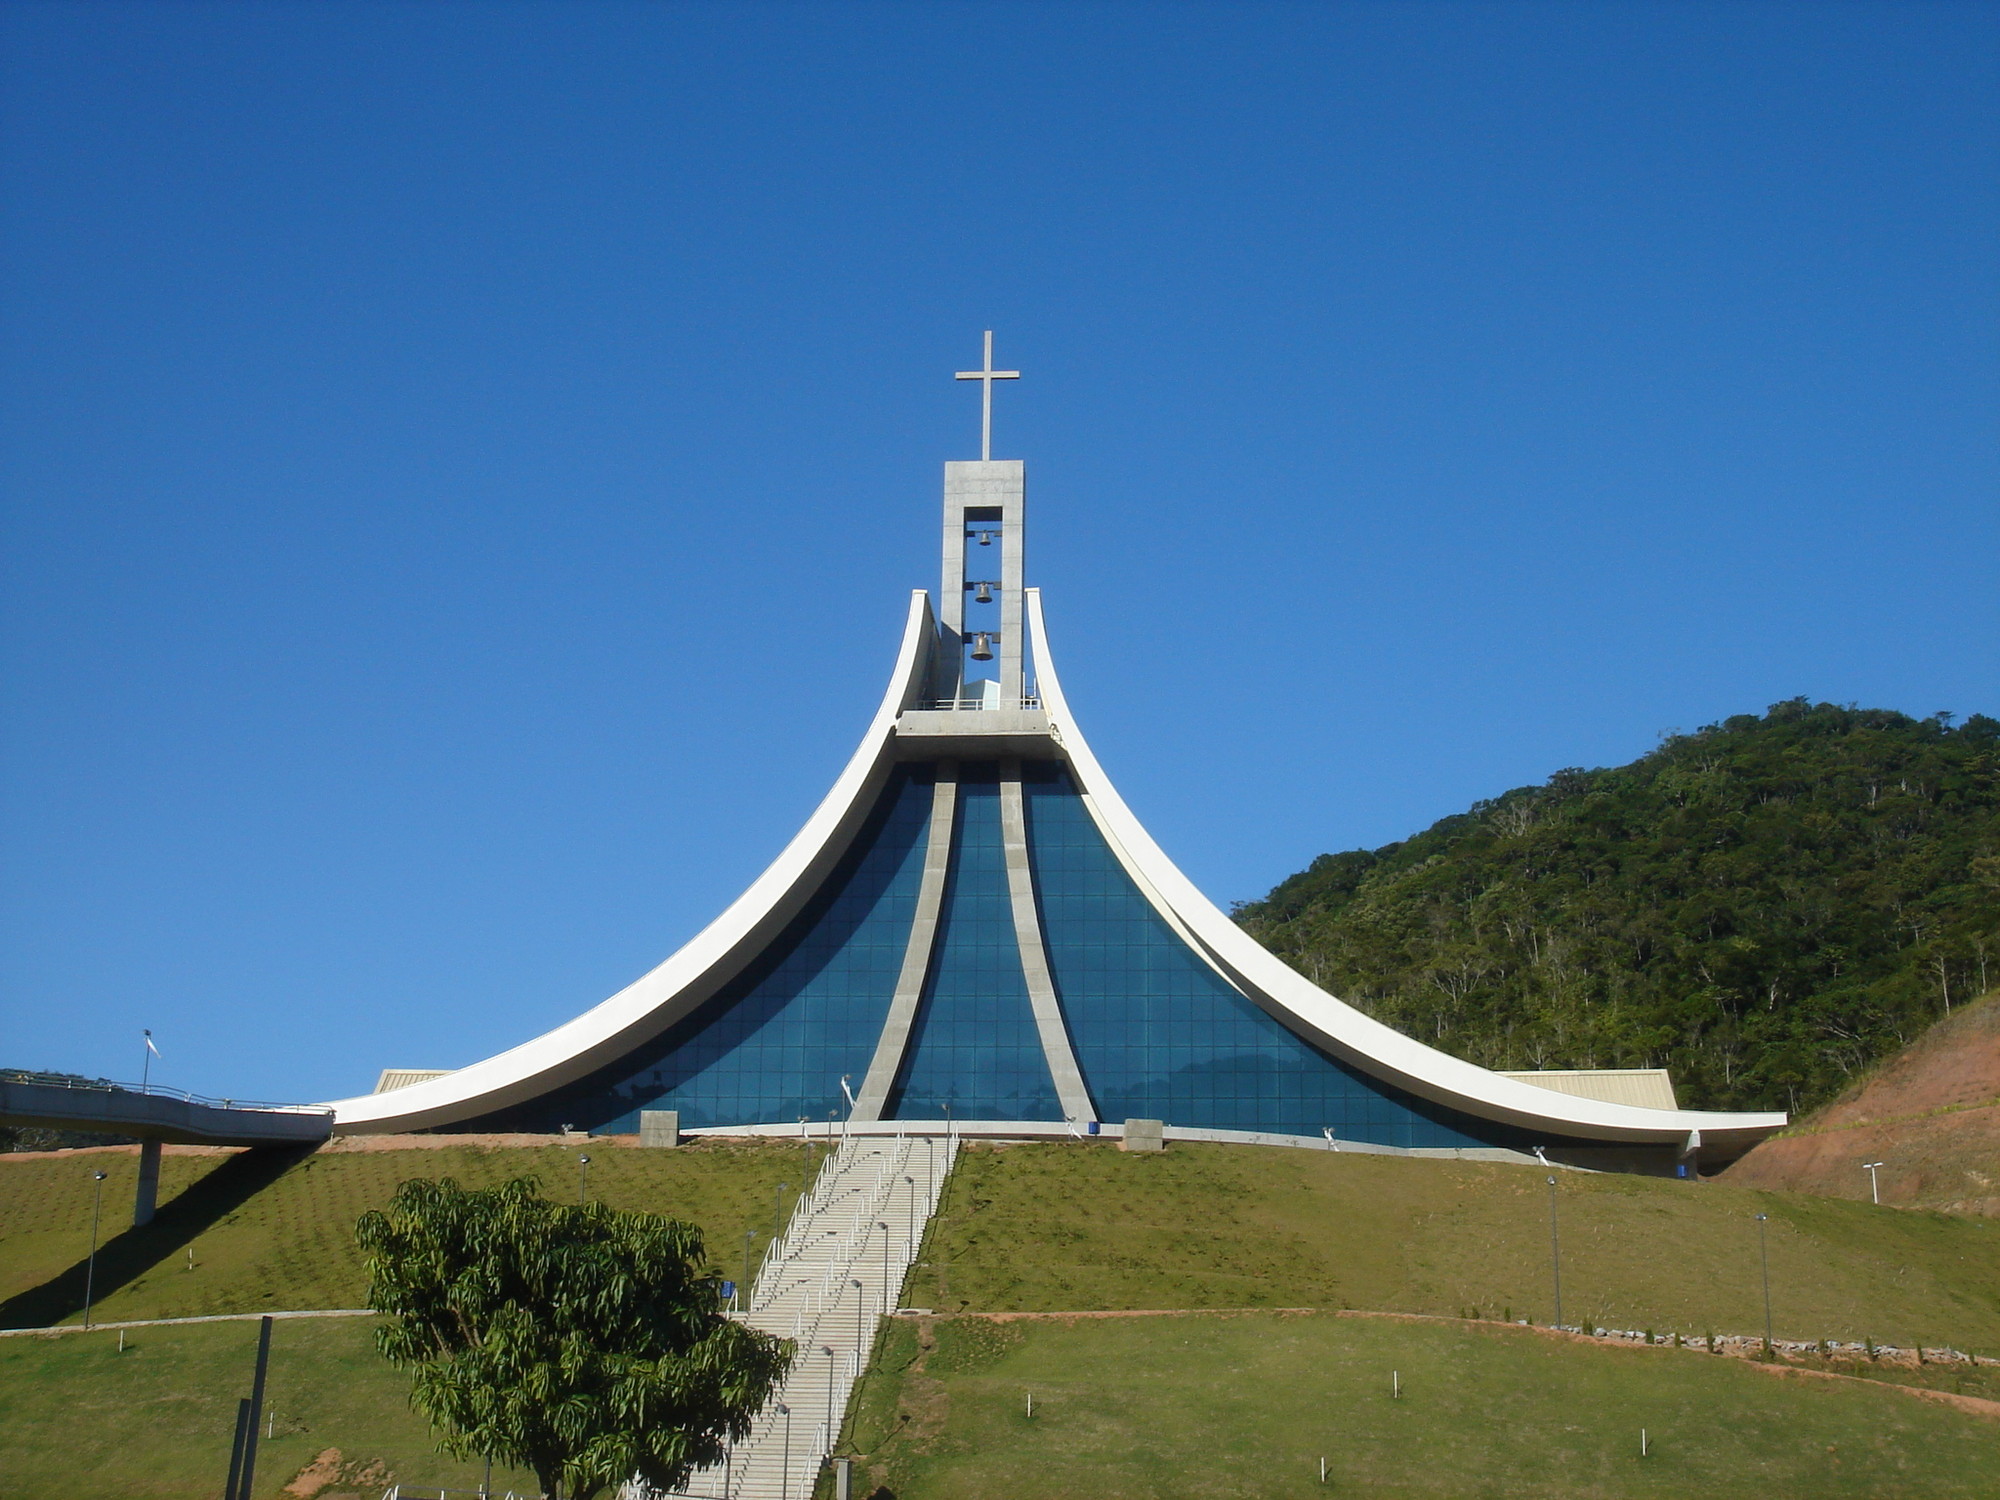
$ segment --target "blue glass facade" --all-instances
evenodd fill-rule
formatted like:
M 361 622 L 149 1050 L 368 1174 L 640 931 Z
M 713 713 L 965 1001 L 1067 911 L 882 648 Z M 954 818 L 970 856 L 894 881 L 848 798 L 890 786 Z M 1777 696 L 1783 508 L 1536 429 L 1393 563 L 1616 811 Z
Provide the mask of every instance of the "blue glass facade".
M 951 867 L 927 992 L 912 1033 L 904 1071 L 887 1113 L 894 1119 L 944 1119 L 946 1103 L 955 1119 L 1059 1120 L 1063 1117 L 1034 1020 L 1019 954 L 1004 859 L 997 765 L 973 764 L 962 768 Z
M 1063 768 L 1033 763 L 1023 769 L 1030 847 L 1048 955 L 1081 1070 L 1101 1119 L 1156 1118 L 1175 1125 L 1318 1136 L 1326 1126 L 1344 1139 L 1407 1147 L 1482 1145 L 1437 1108 L 1368 1078 L 1297 1037 L 1229 985 L 1178 936 L 1145 899 L 1108 846 Z
M 849 1074 L 858 1088 L 872 1058 L 896 983 L 914 915 L 933 798 L 930 767 L 898 767 L 853 847 L 816 896 L 756 963 L 686 1018 L 621 1062 L 562 1089 L 455 1129 L 550 1131 L 565 1123 L 609 1133 L 636 1133 L 640 1108 L 678 1109 L 683 1127 L 792 1121 L 846 1112 L 839 1079 Z
M 1104 841 L 1064 766 L 1032 762 L 1022 770 L 1029 854 L 1049 964 L 1079 1065 L 1100 1119 L 1159 1118 L 1172 1125 L 1316 1136 L 1327 1126 L 1342 1138 L 1407 1148 L 1521 1143 L 1518 1132 L 1458 1115 L 1379 1082 L 1299 1038 L 1226 983 L 1149 904 Z M 552 1130 L 565 1123 L 603 1132 L 635 1132 L 640 1108 L 678 1109 L 684 1128 L 823 1119 L 846 1110 L 839 1079 L 865 1077 L 886 1019 L 914 919 L 933 801 L 934 768 L 919 763 L 894 770 L 855 843 L 809 903 L 755 962 L 695 1011 L 615 1064 L 536 1100 L 451 1126 L 455 1130 Z M 1061 1120 L 1062 1115 L 1030 1006 L 1016 938 L 1002 843 L 999 767 L 971 762 L 960 767 L 952 856 L 929 975 L 887 1118 L 974 1120 Z

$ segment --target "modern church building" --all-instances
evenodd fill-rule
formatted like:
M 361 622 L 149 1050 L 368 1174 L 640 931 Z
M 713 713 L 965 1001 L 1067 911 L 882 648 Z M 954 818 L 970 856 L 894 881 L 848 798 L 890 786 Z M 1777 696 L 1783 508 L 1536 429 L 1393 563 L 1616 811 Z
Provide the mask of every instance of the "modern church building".
M 560 1028 L 455 1072 L 385 1074 L 383 1090 L 336 1103 L 337 1131 L 638 1131 L 642 1112 L 675 1112 L 681 1132 L 771 1133 L 830 1128 L 1022 1137 L 1121 1134 L 1126 1120 L 1163 1122 L 1166 1136 L 1434 1155 L 1518 1156 L 1662 1173 L 1719 1166 L 1785 1123 L 1785 1115 L 1681 1111 L 1662 1074 L 1497 1074 L 1418 1043 L 1316 987 L 1262 948 L 1190 883 L 1128 810 L 1091 751 L 1062 692 L 1037 590 L 1025 586 L 1025 465 L 990 457 L 992 385 L 1017 373 L 994 370 L 988 333 L 982 381 L 982 458 L 945 464 L 941 590 L 913 594 L 889 687 L 858 749 L 817 811 L 764 874 L 712 924 L 652 972 Z

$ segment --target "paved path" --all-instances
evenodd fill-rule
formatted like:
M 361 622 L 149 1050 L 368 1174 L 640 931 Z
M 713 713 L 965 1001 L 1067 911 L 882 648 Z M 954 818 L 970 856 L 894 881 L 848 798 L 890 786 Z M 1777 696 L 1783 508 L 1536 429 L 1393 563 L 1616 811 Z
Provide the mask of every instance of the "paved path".
M 87 1329 L 81 1324 L 67 1324 L 36 1328 L 0 1330 L 0 1337 L 78 1333 L 92 1331 L 212 1323 L 228 1321 L 254 1321 L 266 1316 L 276 1319 L 296 1319 L 375 1316 L 373 1309 L 334 1309 L 330 1310 L 288 1310 L 265 1313 L 239 1313 L 147 1320 L 117 1321 L 113 1322 L 95 1321 Z

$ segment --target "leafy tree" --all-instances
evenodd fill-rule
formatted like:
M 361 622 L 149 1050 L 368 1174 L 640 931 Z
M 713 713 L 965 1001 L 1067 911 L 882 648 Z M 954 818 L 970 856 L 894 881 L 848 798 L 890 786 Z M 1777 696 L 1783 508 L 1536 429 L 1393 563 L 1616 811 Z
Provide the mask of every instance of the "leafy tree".
M 1236 914 L 1249 931 L 1310 977 L 1390 1024 L 1470 1060 L 1498 1068 L 1664 1066 L 1673 1069 L 1685 1104 L 1712 1107 L 1811 1107 L 1957 1004 L 2000 984 L 2000 722 L 1984 716 L 1927 718 L 1796 700 L 1665 739 L 1656 751 L 1622 768 L 1559 771 L 1544 785 L 1516 789 L 1385 848 L 1326 855 Z
M 706 1271 L 699 1229 L 658 1215 L 549 1202 L 530 1178 L 475 1192 L 446 1179 L 405 1181 L 386 1210 L 362 1215 L 355 1234 L 369 1258 L 371 1306 L 388 1316 L 377 1341 L 387 1359 L 414 1370 L 412 1399 L 442 1432 L 443 1449 L 459 1457 L 483 1456 L 532 1471 L 552 1500 L 586 1500 L 636 1475 L 660 1490 L 679 1488 L 693 1469 L 720 1459 L 727 1439 L 741 1438 L 791 1362 L 791 1345 L 720 1316 L 715 1275 Z

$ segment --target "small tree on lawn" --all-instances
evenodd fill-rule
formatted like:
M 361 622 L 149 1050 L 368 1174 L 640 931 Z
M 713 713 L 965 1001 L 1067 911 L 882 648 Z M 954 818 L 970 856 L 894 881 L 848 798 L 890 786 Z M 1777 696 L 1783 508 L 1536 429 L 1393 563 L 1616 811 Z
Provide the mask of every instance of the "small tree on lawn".
M 700 1230 L 666 1217 L 603 1207 L 558 1205 L 542 1197 L 533 1178 L 474 1192 L 448 1179 L 405 1181 L 386 1210 L 369 1212 L 357 1223 L 357 1240 L 368 1254 L 371 1306 L 387 1316 L 377 1340 L 385 1357 L 414 1371 L 412 1399 L 440 1431 L 442 1448 L 460 1458 L 483 1457 L 532 1471 L 551 1500 L 587 1500 L 635 1475 L 660 1490 L 679 1488 L 695 1468 L 720 1460 L 727 1439 L 741 1438 L 791 1362 L 791 1345 L 719 1316 L 716 1277 L 705 1270 Z

